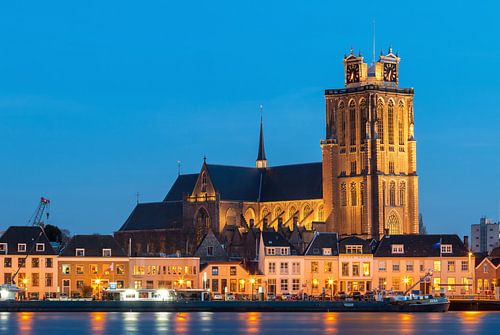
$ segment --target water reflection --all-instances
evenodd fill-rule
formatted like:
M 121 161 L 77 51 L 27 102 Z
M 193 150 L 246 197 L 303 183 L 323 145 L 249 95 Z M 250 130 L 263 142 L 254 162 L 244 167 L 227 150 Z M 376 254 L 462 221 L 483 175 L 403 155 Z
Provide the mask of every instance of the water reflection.
M 174 333 L 179 334 L 188 334 L 189 328 L 189 319 L 190 313 L 176 313 L 175 319 L 174 332 Z
M 107 313 L 101 312 L 93 312 L 90 314 L 90 318 L 92 333 L 95 334 L 103 334 L 105 329 L 105 321 Z
M 5 312 L 1 312 L 0 315 L 0 332 L 5 333 L 7 332 L 8 328 L 9 321 L 11 313 Z
M 460 321 L 462 325 L 461 328 L 462 329 L 464 333 L 471 334 L 475 334 L 478 332 L 478 328 L 481 323 L 482 316 L 486 314 L 484 312 L 472 311 L 466 311 L 460 313 Z
M 410 334 L 414 333 L 415 329 L 414 328 L 414 314 L 409 314 L 411 313 L 405 314 L 401 313 L 400 315 L 399 313 L 399 326 L 400 334 Z
M 325 313 L 325 315 L 323 319 L 324 325 L 324 333 L 331 334 L 335 334 L 337 333 L 338 325 L 337 326 L 338 313 Z
M 125 312 L 123 314 L 124 328 L 127 333 L 137 333 L 138 331 L 138 325 L 137 327 L 139 313 L 135 312 Z
M 171 313 L 167 312 L 157 312 L 156 314 L 155 312 L 156 326 L 156 331 L 159 333 L 163 333 L 168 332 L 169 328 Z
M 244 328 L 244 333 L 249 334 L 259 334 L 260 332 L 260 325 L 262 313 L 258 312 L 250 312 L 246 313 L 241 313 L 239 317 L 245 327 Z
M 81 334 L 213 334 L 222 335 L 245 334 L 249 335 L 264 334 L 274 335 L 279 334 L 291 335 L 308 333 L 331 335 L 348 333 L 357 334 L 368 334 L 382 332 L 386 335 L 417 334 L 462 334 L 497 333 L 500 328 L 500 320 L 499 313 L 479 312 L 417 313 L 248 313 L 173 313 L 166 312 L 150 313 L 109 313 L 94 312 L 90 313 L 0 313 L 0 334 L 43 334 L 58 335 Z
M 33 312 L 21 312 L 23 313 L 18 313 L 18 322 L 19 326 L 18 327 L 20 331 L 21 331 L 23 335 L 27 335 L 32 333 L 33 316 Z

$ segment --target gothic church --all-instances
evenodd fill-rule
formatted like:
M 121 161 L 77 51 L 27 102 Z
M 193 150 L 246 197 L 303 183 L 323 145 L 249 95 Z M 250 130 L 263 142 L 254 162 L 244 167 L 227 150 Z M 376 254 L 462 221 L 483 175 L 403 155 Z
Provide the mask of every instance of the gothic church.
M 413 88 L 398 88 L 399 57 L 390 50 L 386 55 L 381 54 L 378 61 L 368 66 L 361 55 L 355 56 L 353 52 L 344 57 L 345 88 L 325 90 L 326 108 L 326 137 L 321 142 L 322 162 L 275 166 L 269 166 L 265 154 L 263 125 L 261 118 L 258 152 L 255 167 L 228 166 L 203 163 L 198 174 L 180 174 L 162 202 L 138 204 L 120 229 L 114 236 L 131 255 L 139 255 L 180 252 L 192 255 L 206 234 L 211 231 L 224 246 L 229 256 L 252 259 L 255 255 L 257 242 L 262 230 L 273 230 L 281 233 L 300 251 L 309 243 L 314 231 L 336 232 L 341 236 L 356 235 L 363 238 L 378 239 L 385 234 L 418 234 L 418 178 L 416 172 L 416 143 L 414 135 Z

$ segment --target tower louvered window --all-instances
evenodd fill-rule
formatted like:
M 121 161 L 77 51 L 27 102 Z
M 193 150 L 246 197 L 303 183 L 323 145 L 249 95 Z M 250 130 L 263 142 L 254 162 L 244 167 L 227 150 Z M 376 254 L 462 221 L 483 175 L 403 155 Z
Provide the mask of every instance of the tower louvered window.
M 356 110 L 354 101 L 351 101 L 349 105 L 349 113 L 350 133 L 350 145 L 356 145 Z
M 390 184 L 390 191 L 389 198 L 390 206 L 395 206 L 396 188 L 396 183 L 393 181 L 391 181 Z
M 344 104 L 342 101 L 339 105 L 340 128 L 339 137 L 339 143 L 341 146 L 345 145 L 346 128 L 345 111 Z
M 354 182 L 352 182 L 350 186 L 351 198 L 351 205 L 353 206 L 357 206 L 357 194 L 356 183 Z
M 398 131 L 399 145 L 404 145 L 404 106 L 402 102 L 399 103 L 399 108 L 398 127 Z
M 392 101 L 389 101 L 388 106 L 388 130 L 389 144 L 394 144 L 394 105 Z
M 347 206 L 347 201 L 346 188 L 346 184 L 344 183 L 341 184 L 340 193 L 340 200 L 341 206 Z
M 380 139 L 380 143 L 383 144 L 384 142 L 384 126 L 383 114 L 384 106 L 382 102 L 379 102 L 377 108 L 377 126 L 378 138 Z
M 363 98 L 363 100 L 361 100 L 359 109 L 360 111 L 360 139 L 362 143 L 366 138 L 366 123 L 368 118 L 367 117 L 367 109 L 366 102 Z
M 406 185 L 404 181 L 403 180 L 400 184 L 399 191 L 399 202 L 400 206 L 404 206 L 406 201 L 405 202 L 406 192 Z

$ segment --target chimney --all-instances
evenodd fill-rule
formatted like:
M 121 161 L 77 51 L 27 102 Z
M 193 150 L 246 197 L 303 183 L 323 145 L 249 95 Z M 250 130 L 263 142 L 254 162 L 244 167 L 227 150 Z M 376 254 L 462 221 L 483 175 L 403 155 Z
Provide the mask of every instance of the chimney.
M 464 235 L 463 239 L 464 245 L 465 245 L 467 249 L 471 249 L 469 247 L 469 237 L 466 235 Z

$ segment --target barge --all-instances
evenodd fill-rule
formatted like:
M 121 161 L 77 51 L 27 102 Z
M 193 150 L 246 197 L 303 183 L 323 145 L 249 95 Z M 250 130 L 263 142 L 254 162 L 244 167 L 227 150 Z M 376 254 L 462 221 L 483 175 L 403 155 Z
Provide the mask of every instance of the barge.
M 400 301 L 393 300 L 375 301 L 186 301 L 154 301 L 150 300 L 128 301 L 48 300 L 40 301 L 26 301 L 14 300 L 0 301 L 0 312 L 131 312 L 444 312 L 448 311 L 450 304 L 449 299 L 442 297 L 431 298 L 424 299 L 416 299 Z

